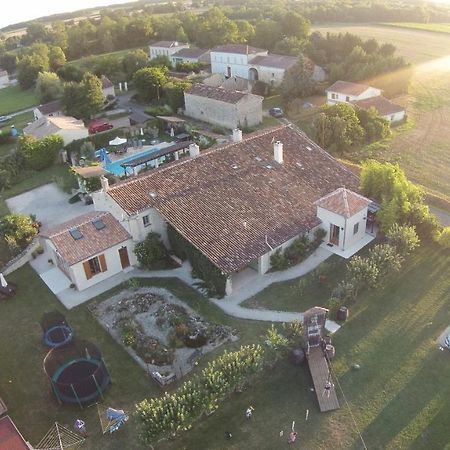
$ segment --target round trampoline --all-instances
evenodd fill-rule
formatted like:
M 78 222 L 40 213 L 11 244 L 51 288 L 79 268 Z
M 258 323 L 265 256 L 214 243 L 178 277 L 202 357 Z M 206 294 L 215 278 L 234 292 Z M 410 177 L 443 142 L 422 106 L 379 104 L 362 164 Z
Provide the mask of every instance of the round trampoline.
M 87 341 L 78 341 L 67 346 L 51 349 L 44 360 L 44 369 L 50 380 L 54 394 L 60 402 L 67 403 L 78 403 L 81 407 L 82 403 L 91 401 L 102 395 L 103 392 L 110 383 L 110 376 L 102 357 L 100 350 L 93 344 Z
M 57 348 L 65 345 L 71 342 L 74 337 L 73 331 L 66 321 L 64 315 L 57 311 L 44 314 L 41 320 L 41 325 L 43 332 L 43 341 L 45 345 L 51 348 Z

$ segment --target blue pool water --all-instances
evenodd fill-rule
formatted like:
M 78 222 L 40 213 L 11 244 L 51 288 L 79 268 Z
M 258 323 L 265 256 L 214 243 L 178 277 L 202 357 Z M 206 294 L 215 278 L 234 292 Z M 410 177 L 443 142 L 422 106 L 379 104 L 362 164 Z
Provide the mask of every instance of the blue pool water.
M 160 150 L 158 147 L 154 147 L 154 148 L 141 152 L 132 156 L 127 157 L 113 162 L 105 165 L 105 169 L 111 173 L 119 177 L 125 175 L 125 171 L 121 164 L 132 161 L 139 158 L 150 155 Z M 140 165 L 136 166 L 136 170 L 140 170 L 141 168 L 145 167 L 145 163 Z M 128 168 L 126 173 L 131 174 L 132 173 L 132 169 Z M 148 163 L 152 164 L 153 162 Z

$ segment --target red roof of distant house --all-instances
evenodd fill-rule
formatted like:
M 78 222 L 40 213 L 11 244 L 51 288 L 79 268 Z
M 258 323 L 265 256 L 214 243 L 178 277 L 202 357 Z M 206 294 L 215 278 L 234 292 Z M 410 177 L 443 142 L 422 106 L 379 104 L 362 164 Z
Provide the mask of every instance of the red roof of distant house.
M 248 97 L 252 98 L 257 97 L 261 98 L 261 102 L 263 98 L 255 95 L 246 93 L 241 91 L 230 90 L 219 87 L 208 86 L 208 85 L 197 83 L 187 90 L 186 93 L 192 95 L 208 98 L 224 102 L 233 104 L 237 103 L 244 98 Z
M 178 51 L 171 56 L 175 57 L 186 58 L 191 58 L 193 59 L 198 58 L 208 52 L 210 50 L 198 48 L 183 48 Z
M 21 434 L 18 430 L 14 423 L 8 415 L 0 419 L 0 450 L 29 450 L 29 447 Z
M 316 201 L 315 204 L 327 210 L 348 218 L 352 216 L 360 211 L 371 203 L 371 201 L 365 197 L 343 187 L 341 187 Z
M 370 98 L 351 102 L 356 106 L 362 109 L 367 110 L 371 108 L 375 108 L 380 116 L 384 116 L 400 112 L 405 111 L 405 108 L 401 106 L 390 101 L 382 96 L 379 96 Z
M 298 62 L 299 58 L 290 56 L 273 54 L 271 54 L 264 56 L 257 56 L 250 61 L 250 64 L 260 66 L 272 68 L 288 69 L 293 66 Z
M 44 115 L 48 115 L 52 114 L 56 112 L 60 112 L 64 109 L 60 100 L 55 100 L 53 101 L 40 105 L 36 108 Z
M 351 82 L 343 81 L 337 81 L 332 85 L 326 89 L 326 92 L 335 92 L 344 94 L 349 95 L 359 95 L 366 91 L 371 86 Z
M 102 85 L 102 89 L 106 89 L 112 87 L 114 87 L 114 85 L 106 76 L 102 75 L 101 78 Z
M 267 53 L 267 50 L 246 45 L 242 44 L 227 44 L 223 45 L 217 46 L 210 51 L 215 52 L 226 53 L 247 54 L 251 54 L 265 52 Z

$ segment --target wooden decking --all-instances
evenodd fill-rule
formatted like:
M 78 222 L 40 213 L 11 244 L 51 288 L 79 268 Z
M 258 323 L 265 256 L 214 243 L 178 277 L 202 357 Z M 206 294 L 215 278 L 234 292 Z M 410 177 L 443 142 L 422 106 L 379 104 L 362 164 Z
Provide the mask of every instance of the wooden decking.
M 320 347 L 314 347 L 310 349 L 308 357 L 308 362 L 316 393 L 321 413 L 322 412 L 331 411 L 340 408 L 335 389 L 333 384 L 329 397 L 324 391 L 325 385 L 329 378 L 329 369 L 327 361 Z M 334 384 L 334 380 L 330 380 Z

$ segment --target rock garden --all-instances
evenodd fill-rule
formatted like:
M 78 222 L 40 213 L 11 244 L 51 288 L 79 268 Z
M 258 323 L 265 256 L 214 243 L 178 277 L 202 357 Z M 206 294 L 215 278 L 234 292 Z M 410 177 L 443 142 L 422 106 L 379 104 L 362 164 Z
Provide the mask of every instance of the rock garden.
M 197 359 L 227 341 L 237 339 L 231 328 L 208 322 L 167 290 L 158 288 L 140 288 L 136 290 L 126 290 L 99 304 L 91 307 L 92 312 L 102 326 L 111 334 L 113 338 L 123 346 L 129 354 L 161 384 L 165 384 L 189 372 L 196 363 Z

